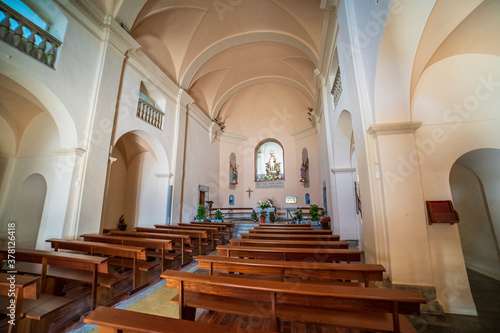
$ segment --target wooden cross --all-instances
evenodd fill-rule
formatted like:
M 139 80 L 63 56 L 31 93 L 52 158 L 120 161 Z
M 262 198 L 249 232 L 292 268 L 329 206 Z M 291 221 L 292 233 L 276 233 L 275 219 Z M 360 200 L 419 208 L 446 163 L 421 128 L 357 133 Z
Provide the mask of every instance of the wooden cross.
M 250 187 L 249 187 L 248 191 L 245 192 L 248 192 L 249 196 L 250 199 L 251 192 L 253 192 Z

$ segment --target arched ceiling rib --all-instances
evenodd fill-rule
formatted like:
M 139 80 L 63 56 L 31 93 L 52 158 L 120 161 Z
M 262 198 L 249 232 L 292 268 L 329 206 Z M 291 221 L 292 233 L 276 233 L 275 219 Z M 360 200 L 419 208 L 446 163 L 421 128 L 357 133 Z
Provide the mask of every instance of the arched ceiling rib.
M 268 82 L 274 78 L 280 83 L 277 87 L 282 87 L 284 83 L 299 91 L 313 101 L 315 97 L 314 70 L 317 66 L 319 50 L 322 40 L 323 20 L 324 14 L 320 7 L 321 0 L 273 0 L 224 2 L 207 0 L 150 0 L 144 6 L 137 18 L 131 31 L 132 36 L 141 44 L 141 49 L 177 84 L 188 91 L 200 108 L 209 116 L 216 114 L 222 107 L 221 101 L 225 101 L 249 83 Z

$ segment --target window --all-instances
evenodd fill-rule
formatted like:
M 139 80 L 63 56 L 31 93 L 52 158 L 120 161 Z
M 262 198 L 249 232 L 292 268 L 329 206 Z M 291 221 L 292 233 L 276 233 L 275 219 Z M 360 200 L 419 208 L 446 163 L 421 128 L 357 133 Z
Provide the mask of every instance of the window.
M 284 151 L 280 142 L 274 139 L 265 139 L 258 144 L 255 150 L 255 181 L 258 182 L 269 181 L 284 180 L 285 171 L 284 160 Z
M 311 194 L 307 193 L 305 195 L 305 203 L 306 205 L 310 205 L 310 195 Z
M 139 97 L 145 101 L 149 104 L 154 107 L 156 106 L 156 103 L 149 93 L 146 87 L 142 81 L 141 83 Z
M 232 206 L 234 205 L 234 195 L 230 195 L 229 198 L 229 205 Z

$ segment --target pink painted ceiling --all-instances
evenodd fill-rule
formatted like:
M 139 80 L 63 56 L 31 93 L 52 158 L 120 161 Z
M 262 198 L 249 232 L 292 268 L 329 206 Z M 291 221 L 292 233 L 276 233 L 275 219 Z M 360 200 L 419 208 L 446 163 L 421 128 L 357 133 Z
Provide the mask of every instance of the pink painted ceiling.
M 141 50 L 145 53 L 177 84 L 186 90 L 195 100 L 197 105 L 212 119 L 219 115 L 230 117 L 239 117 L 238 109 L 227 110 L 230 100 L 249 100 L 243 95 L 252 94 L 257 90 L 248 88 L 259 84 L 274 91 L 265 90 L 268 95 L 287 95 L 292 91 L 302 110 L 307 106 L 313 106 L 316 95 L 313 73 L 319 58 L 323 26 L 323 11 L 320 7 L 320 0 L 261 0 L 257 1 L 237 0 L 226 1 L 200 0 L 151 0 L 146 2 L 136 19 L 131 31 L 132 36 L 141 44 Z

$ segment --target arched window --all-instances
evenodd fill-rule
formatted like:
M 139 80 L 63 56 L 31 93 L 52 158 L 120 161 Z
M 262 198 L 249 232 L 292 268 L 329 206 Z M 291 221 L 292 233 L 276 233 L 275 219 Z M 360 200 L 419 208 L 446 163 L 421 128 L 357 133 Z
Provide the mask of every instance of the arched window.
M 280 142 L 274 139 L 264 139 L 256 146 L 255 153 L 255 181 L 258 182 L 269 181 L 284 180 L 285 176 L 284 153 L 284 149 Z
M 234 205 L 234 195 L 230 195 L 229 198 L 229 205 L 232 206 Z
M 307 193 L 305 195 L 305 203 L 306 205 L 310 205 L 310 195 L 311 194 Z

